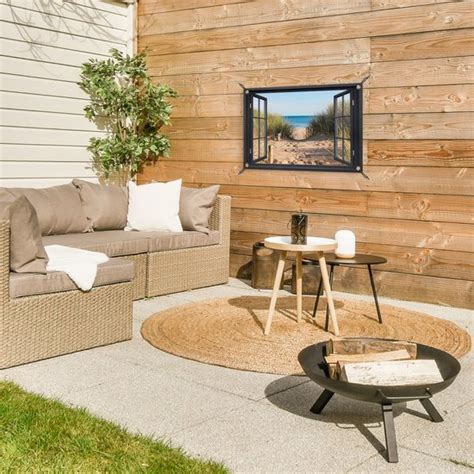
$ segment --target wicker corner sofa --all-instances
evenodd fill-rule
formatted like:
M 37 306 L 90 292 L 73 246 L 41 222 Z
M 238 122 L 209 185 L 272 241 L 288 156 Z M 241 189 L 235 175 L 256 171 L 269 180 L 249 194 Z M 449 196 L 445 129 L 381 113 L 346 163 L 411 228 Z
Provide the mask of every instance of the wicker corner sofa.
M 61 290 L 42 294 L 12 295 L 12 281 L 27 278 L 29 274 L 11 274 L 9 266 L 10 230 L 8 221 L 0 221 L 0 369 L 107 344 L 132 339 L 132 300 L 193 289 L 227 282 L 229 274 L 230 222 L 230 196 L 218 196 L 209 220 L 209 228 L 213 237 L 213 244 L 201 245 L 196 240 L 190 248 L 152 251 L 153 233 L 135 233 L 140 245 L 129 245 L 131 254 L 113 255 L 115 247 L 106 244 L 107 234 L 99 235 L 83 234 L 83 237 L 102 239 L 94 244 L 86 242 L 77 247 L 104 252 L 111 258 L 100 271 L 104 273 L 109 264 L 108 273 L 89 293 L 68 287 Z M 43 237 L 44 244 L 59 243 L 73 246 L 77 235 Z M 118 274 L 113 274 L 115 268 L 120 268 L 122 277 Z M 125 232 L 130 241 L 130 232 Z

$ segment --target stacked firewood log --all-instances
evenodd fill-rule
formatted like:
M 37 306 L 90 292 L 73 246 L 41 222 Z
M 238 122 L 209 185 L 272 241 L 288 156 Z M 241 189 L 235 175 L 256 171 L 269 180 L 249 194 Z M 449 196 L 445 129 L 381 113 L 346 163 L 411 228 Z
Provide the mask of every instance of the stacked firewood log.
M 412 342 L 362 338 L 337 338 L 327 342 L 325 359 L 328 367 L 329 377 L 347 382 L 368 385 L 417 385 L 441 382 L 443 379 L 435 360 L 429 359 L 417 359 L 417 344 Z

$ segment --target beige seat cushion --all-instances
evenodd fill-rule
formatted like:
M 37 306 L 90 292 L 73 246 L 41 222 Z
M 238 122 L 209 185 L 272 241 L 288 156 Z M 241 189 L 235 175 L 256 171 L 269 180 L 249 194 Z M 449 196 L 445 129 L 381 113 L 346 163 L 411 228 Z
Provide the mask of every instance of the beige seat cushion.
M 172 233 L 162 232 L 149 232 L 143 233 L 149 238 L 149 252 L 155 252 L 173 250 L 196 247 L 215 245 L 219 243 L 220 232 L 216 231 L 210 231 L 209 234 L 193 231 L 185 231 L 183 232 Z
M 10 297 L 14 298 L 76 290 L 78 289 L 65 272 L 49 272 L 46 274 L 24 273 L 20 274 L 16 273 L 10 273 Z M 134 274 L 134 266 L 133 262 L 123 259 L 112 259 L 107 262 L 98 266 L 97 275 L 93 287 L 97 287 L 111 284 L 132 281 Z
M 28 272 L 41 273 L 46 273 L 46 267 L 48 258 L 43 245 L 36 211 L 26 197 L 22 196 L 15 198 L 12 196 L 3 196 L 4 200 L 0 201 L 0 220 L 8 220 L 10 224 L 10 270 L 14 272 L 19 272 L 24 273 Z
M 45 246 L 54 244 L 67 246 L 105 253 L 108 257 L 115 257 L 138 254 L 147 252 L 149 243 L 145 233 L 139 232 L 115 230 L 113 231 L 100 231 L 91 233 L 77 234 L 69 234 L 43 237 L 43 243 Z
M 127 223 L 128 201 L 128 191 L 126 187 L 96 184 L 79 179 L 74 179 L 73 184 L 77 187 L 85 214 L 92 230 L 123 230 Z
M 69 184 L 40 189 L 30 188 L 0 188 L 0 197 L 5 194 L 16 197 L 25 196 L 30 202 L 36 211 L 41 230 L 41 235 L 51 235 L 83 232 L 87 232 L 90 228 L 82 207 L 78 191 L 74 185 L 71 183 Z

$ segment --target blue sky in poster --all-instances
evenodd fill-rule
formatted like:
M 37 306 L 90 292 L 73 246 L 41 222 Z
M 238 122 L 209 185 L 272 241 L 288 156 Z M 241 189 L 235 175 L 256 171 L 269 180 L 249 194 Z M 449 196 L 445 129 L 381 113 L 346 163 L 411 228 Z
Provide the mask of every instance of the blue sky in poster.
M 328 105 L 333 103 L 333 96 L 344 90 L 319 91 L 300 91 L 279 93 L 281 92 L 259 94 L 268 98 L 268 113 L 277 113 L 285 116 L 300 115 L 306 116 L 319 114 L 325 110 Z

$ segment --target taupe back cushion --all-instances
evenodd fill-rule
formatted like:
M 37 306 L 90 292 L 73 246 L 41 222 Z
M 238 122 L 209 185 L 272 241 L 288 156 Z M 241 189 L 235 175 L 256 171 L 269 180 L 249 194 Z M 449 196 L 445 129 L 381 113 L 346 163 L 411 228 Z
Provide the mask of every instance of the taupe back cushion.
M 31 188 L 2 188 L 0 192 L 0 199 L 2 199 L 2 195 L 9 195 L 15 197 L 25 196 L 33 206 L 37 214 L 42 235 L 48 235 L 72 233 L 87 232 L 90 228 L 82 207 L 78 191 L 71 182 L 70 184 L 39 189 Z
M 10 270 L 14 272 L 25 273 L 46 273 L 47 255 L 44 248 L 37 216 L 35 210 L 26 197 L 22 196 L 16 198 L 4 196 L 4 199 L 0 203 L 0 220 L 8 220 L 10 223 Z
M 90 226 L 94 230 L 123 230 L 127 223 L 128 201 L 128 192 L 127 188 L 114 185 L 101 185 L 74 178 L 73 184 L 77 187 L 85 214 Z
M 179 216 L 183 230 L 204 232 L 209 234 L 209 225 L 208 221 L 215 203 L 220 186 L 214 185 L 206 188 L 189 188 L 181 187 Z

